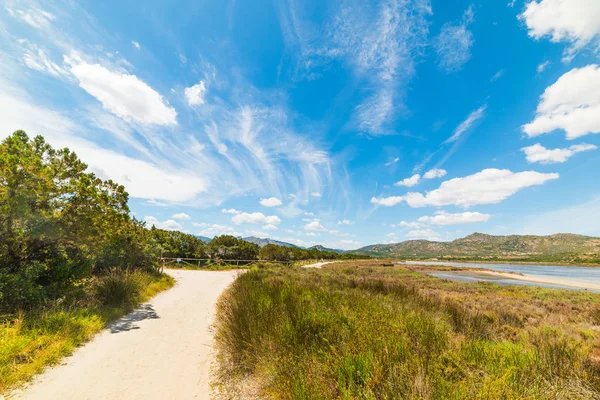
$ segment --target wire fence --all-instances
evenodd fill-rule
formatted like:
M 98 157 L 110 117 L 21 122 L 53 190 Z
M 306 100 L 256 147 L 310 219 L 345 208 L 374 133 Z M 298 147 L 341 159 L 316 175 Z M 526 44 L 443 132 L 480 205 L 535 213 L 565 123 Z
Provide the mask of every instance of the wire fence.
M 254 264 L 264 262 L 275 262 L 280 264 L 291 265 L 297 261 L 282 261 L 260 260 L 244 260 L 201 258 L 185 258 L 165 257 L 161 257 L 161 266 L 164 270 L 165 267 L 176 265 L 177 266 L 186 265 L 197 268 L 208 267 L 212 265 L 231 265 L 248 267 Z

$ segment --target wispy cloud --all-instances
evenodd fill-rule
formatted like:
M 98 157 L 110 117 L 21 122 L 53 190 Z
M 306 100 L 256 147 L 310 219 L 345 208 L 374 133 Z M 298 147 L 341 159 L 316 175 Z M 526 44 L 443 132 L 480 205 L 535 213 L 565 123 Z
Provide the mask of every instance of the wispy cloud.
M 470 24 L 474 21 L 474 14 L 473 5 L 465 11 L 460 22 L 447 23 L 443 25 L 439 34 L 434 40 L 434 47 L 438 56 L 438 67 L 448 73 L 458 72 L 468 62 L 471 57 L 471 48 L 474 43 L 473 34 L 468 28 Z
M 332 5 L 330 14 L 325 16 L 323 26 L 314 26 L 303 18 L 303 3 L 290 0 L 289 9 L 281 10 L 280 23 L 288 47 L 297 59 L 297 67 L 294 72 L 297 77 L 314 79 L 319 77 L 318 69 L 323 67 L 333 60 L 341 60 L 351 66 L 359 80 L 365 84 L 366 97 L 356 107 L 353 121 L 355 129 L 369 135 L 383 135 L 395 133 L 391 125 L 403 103 L 402 94 L 413 75 L 415 59 L 419 56 L 426 45 L 429 25 L 428 18 L 432 13 L 429 0 L 381 0 L 374 5 L 356 0 L 346 0 Z
M 487 104 L 484 105 L 470 113 L 466 119 L 460 123 L 454 131 L 452 136 L 445 141 L 444 144 L 455 142 L 459 139 L 479 120 L 484 117 L 487 108 Z
M 502 69 L 500 70 L 494 74 L 490 80 L 492 83 L 496 81 L 502 77 L 504 75 L 505 71 L 506 70 Z

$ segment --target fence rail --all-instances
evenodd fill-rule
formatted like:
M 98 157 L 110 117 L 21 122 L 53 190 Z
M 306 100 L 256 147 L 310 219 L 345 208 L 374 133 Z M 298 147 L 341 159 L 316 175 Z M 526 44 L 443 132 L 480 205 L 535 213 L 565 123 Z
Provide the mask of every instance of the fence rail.
M 250 266 L 256 263 L 263 262 L 276 262 L 282 264 L 288 264 L 290 265 L 297 261 L 281 261 L 259 260 L 242 260 L 222 259 L 200 258 L 187 258 L 165 257 L 161 257 L 161 267 L 163 268 L 169 265 L 176 264 L 184 264 L 200 268 L 200 267 L 204 266 L 213 265 L 223 265 Z

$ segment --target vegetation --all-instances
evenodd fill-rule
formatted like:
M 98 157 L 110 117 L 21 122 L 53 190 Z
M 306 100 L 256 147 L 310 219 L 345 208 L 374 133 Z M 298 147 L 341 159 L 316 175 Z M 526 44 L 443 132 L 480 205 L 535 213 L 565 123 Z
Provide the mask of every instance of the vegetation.
M 216 337 L 220 361 L 219 378 L 222 388 L 242 398 L 257 395 L 267 398 L 288 399 L 459 399 L 470 398 L 493 399 L 594 399 L 600 397 L 600 295 L 579 291 L 566 291 L 536 287 L 502 286 L 486 283 L 467 283 L 437 279 L 402 267 L 383 267 L 389 263 L 378 261 L 351 261 L 335 263 L 325 269 L 279 268 L 268 270 L 253 270 L 239 277 L 218 304 Z
M 127 204 L 128 196 L 123 187 L 109 180 L 105 181 L 86 171 L 87 167 L 75 154 L 67 149 L 55 150 L 40 136 L 30 140 L 24 131 L 18 131 L 0 143 L 0 312 L 10 312 L 31 307 L 60 298 L 77 290 L 81 280 L 111 269 L 154 271 L 157 265 L 157 249 L 144 225 L 130 216 Z
M 408 259 L 428 259 L 435 258 L 443 260 L 477 260 L 500 261 L 518 261 L 564 263 L 570 263 L 574 264 L 589 263 L 600 264 L 600 238 L 569 234 L 559 234 L 547 236 L 520 235 L 498 236 L 475 233 L 466 237 L 449 242 L 437 242 L 425 240 L 412 240 L 399 243 L 371 245 L 354 251 L 355 254 L 360 254 L 383 257 L 392 257 Z
M 44 365 L 55 361 L 89 338 L 113 319 L 132 309 L 135 304 L 172 285 L 173 279 L 158 272 L 160 253 L 195 255 L 203 254 L 204 245 L 191 235 L 145 228 L 144 224 L 131 217 L 127 203 L 128 195 L 123 186 L 86 172 L 87 166 L 69 149 L 55 150 L 40 136 L 31 139 L 22 131 L 17 131 L 0 143 L 0 392 L 40 370 Z
M 306 249 L 295 247 L 280 246 L 275 244 L 267 244 L 260 249 L 259 258 L 266 261 L 287 261 L 310 260 L 321 260 L 319 259 L 336 260 L 361 259 L 368 258 L 368 256 L 348 253 L 342 253 L 331 251 L 325 251 L 315 247 Z
M 58 300 L 40 307 L 4 317 L 0 324 L 0 393 L 5 392 L 13 386 L 30 378 L 41 371 L 46 365 L 56 363 L 64 356 L 72 352 L 76 347 L 89 340 L 110 322 L 131 310 L 136 303 L 145 301 L 174 284 L 174 280 L 169 276 L 137 271 L 124 274 L 113 271 L 91 281 L 77 299 L 70 298 L 67 302 Z
M 156 244 L 161 251 L 163 257 L 182 258 L 203 258 L 207 256 L 205 245 L 205 242 L 193 235 L 184 233 L 179 231 L 169 231 L 158 229 L 153 226 L 150 230 L 150 240 Z

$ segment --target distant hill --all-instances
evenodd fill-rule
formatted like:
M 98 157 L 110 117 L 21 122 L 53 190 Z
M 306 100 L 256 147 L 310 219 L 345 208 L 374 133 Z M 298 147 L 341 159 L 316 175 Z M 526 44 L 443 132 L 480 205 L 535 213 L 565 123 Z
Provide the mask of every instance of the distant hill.
M 261 247 L 263 247 L 268 244 L 275 244 L 280 246 L 291 247 L 299 247 L 295 245 L 290 243 L 279 241 L 273 239 L 267 238 L 260 238 L 252 236 L 250 237 L 246 237 L 242 239 L 246 241 L 257 244 Z
M 213 238 L 209 238 L 204 236 L 195 235 L 195 237 L 201 240 L 206 243 L 210 242 L 212 239 Z
M 498 236 L 475 233 L 466 237 L 449 242 L 439 242 L 424 240 L 413 240 L 391 244 L 379 244 L 367 246 L 354 251 L 352 253 L 374 256 L 413 259 L 427 259 L 436 258 L 441 259 L 502 260 L 560 262 L 600 262 L 600 238 L 571 234 L 558 234 L 547 236 L 520 235 Z
M 321 245 L 316 245 L 309 248 L 310 249 L 316 249 L 316 250 L 329 252 L 344 253 L 345 251 L 346 250 L 338 249 L 327 248 Z

